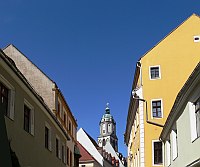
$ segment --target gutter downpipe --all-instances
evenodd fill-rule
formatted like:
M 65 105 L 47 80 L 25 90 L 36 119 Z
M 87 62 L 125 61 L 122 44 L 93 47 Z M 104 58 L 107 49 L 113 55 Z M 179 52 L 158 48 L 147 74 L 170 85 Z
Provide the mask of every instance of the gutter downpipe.
M 132 94 L 133 99 L 139 100 L 140 101 L 145 102 L 146 108 L 146 122 L 153 125 L 161 127 L 164 127 L 164 125 L 159 124 L 148 120 L 148 114 L 147 105 L 147 101 L 144 99 L 138 98 L 133 95 Z
M 148 116 L 147 105 L 147 101 L 144 99 L 139 98 L 134 96 L 137 95 L 136 92 L 139 88 L 135 89 L 137 90 L 132 91 L 132 95 L 133 99 L 139 100 L 140 101 L 145 102 L 146 108 L 146 122 L 153 125 L 161 127 L 164 127 L 164 125 L 159 124 L 148 120 Z M 139 69 L 140 70 L 140 74 L 142 69 L 141 67 L 141 63 L 139 60 L 136 65 Z M 140 75 L 140 87 L 143 85 L 142 80 L 142 75 Z

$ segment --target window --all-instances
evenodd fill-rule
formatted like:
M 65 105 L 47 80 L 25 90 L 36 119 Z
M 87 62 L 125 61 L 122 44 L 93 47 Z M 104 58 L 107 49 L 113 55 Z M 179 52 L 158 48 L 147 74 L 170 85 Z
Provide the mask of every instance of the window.
M 58 102 L 58 111 L 57 112 L 59 117 L 60 115 L 60 102 Z
M 65 127 L 66 125 L 66 114 L 64 112 L 64 121 L 63 119 L 64 122 Z
M 34 135 L 34 109 L 32 105 L 26 100 L 24 98 L 24 130 L 29 133 L 33 135 Z
M 51 151 L 51 130 L 50 126 L 46 123 L 45 128 L 45 148 Z
M 194 36 L 194 42 L 200 42 L 200 36 Z
M 160 66 L 153 66 L 151 67 L 150 68 L 150 79 L 160 79 L 161 78 L 160 71 Z
M 153 165 L 161 165 L 163 162 L 162 145 L 162 142 L 160 141 L 153 141 Z
M 7 115 L 8 115 L 8 90 L 1 82 L 0 85 L 0 96 L 1 102 L 0 100 L 1 112 L 2 110 L 4 114 Z
M 106 140 L 104 138 L 102 143 L 104 147 L 106 144 Z
M 31 119 L 30 121 L 31 117 L 30 115 L 31 113 L 31 109 L 25 105 L 24 106 L 24 130 L 28 132 L 29 134 L 30 132 L 30 125 Z
M 49 146 L 49 130 L 46 126 L 45 129 L 45 148 L 47 148 L 48 150 Z
M 152 109 L 151 107 L 152 111 L 152 114 L 153 118 L 162 118 L 162 101 L 160 100 L 152 100 L 151 103 Z
M 65 152 L 66 149 L 64 144 L 62 144 L 62 162 L 65 163 L 66 163 L 66 150 Z
M 56 138 L 56 157 L 61 158 L 60 155 L 60 140 L 57 136 Z
M 70 150 L 70 166 L 72 166 L 72 152 Z
M 196 123 L 196 127 L 197 137 L 200 137 L 200 97 L 195 103 L 195 109 Z
M 1 109 L 7 117 L 8 117 L 12 120 L 14 120 L 14 113 L 15 91 L 14 87 L 0 74 L 0 105 Z
M 69 120 L 69 124 L 68 129 L 70 133 L 72 128 L 71 126 L 71 122 Z
M 67 160 L 67 165 L 69 165 L 69 148 L 67 146 L 67 156 L 66 154 Z

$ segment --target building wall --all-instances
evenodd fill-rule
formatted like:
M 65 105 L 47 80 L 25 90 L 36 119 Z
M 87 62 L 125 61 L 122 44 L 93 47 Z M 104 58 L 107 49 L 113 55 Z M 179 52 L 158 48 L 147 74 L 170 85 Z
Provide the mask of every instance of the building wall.
M 147 105 L 148 117 L 149 121 L 164 125 L 164 124 L 174 102 L 176 96 L 200 59 L 200 46 L 199 42 L 194 42 L 194 36 L 200 34 L 199 28 L 200 26 L 200 19 L 197 15 L 193 15 L 171 33 L 142 57 L 140 61 L 141 65 L 141 77 L 138 78 L 137 85 L 142 87 L 142 95 L 141 97 L 147 101 Z M 140 148 L 142 144 L 144 147 L 144 157 L 140 157 L 140 161 L 145 163 L 139 166 L 153 166 L 152 141 L 159 140 L 159 136 L 162 129 L 161 127 L 150 124 L 144 121 L 144 144 L 139 137 L 140 143 Z M 151 101 L 154 99 L 162 99 L 163 117 L 161 118 L 153 118 L 151 110 Z M 161 79 L 151 80 L 150 77 L 150 66 L 160 66 L 161 75 Z M 143 107 L 140 106 L 139 113 L 143 112 L 143 120 L 146 120 L 146 111 L 145 102 L 140 101 L 143 103 Z M 133 143 L 136 143 L 138 140 L 133 135 Z M 139 134 L 142 134 L 141 129 Z M 132 150 L 133 153 L 137 150 Z M 136 147 L 132 149 L 138 149 Z
M 183 112 L 176 122 L 177 124 L 177 145 L 178 143 L 177 152 L 178 150 L 177 158 L 173 160 L 172 157 L 172 150 L 171 153 L 171 162 L 170 166 L 172 167 L 181 166 L 186 166 L 199 159 L 200 155 L 200 150 L 198 149 L 200 145 L 200 140 L 199 138 L 195 139 L 197 140 L 191 141 L 191 137 L 190 118 L 190 113 L 189 115 L 190 109 L 189 105 L 188 103 Z
M 60 128 L 50 115 L 45 108 L 25 85 L 9 67 L 1 60 L 0 67 L 0 83 L 5 82 L 5 80 L 13 86 L 15 92 L 14 105 L 14 118 L 13 120 L 5 116 L 6 127 L 12 150 L 15 152 L 19 160 L 20 166 L 28 166 L 32 167 L 35 166 L 42 167 L 47 166 L 51 167 L 58 166 L 66 166 L 61 160 L 61 159 L 56 157 L 55 146 L 55 140 L 56 134 L 60 139 L 66 146 L 66 137 Z M 33 134 L 28 133 L 24 129 L 24 99 L 30 103 L 34 110 L 34 127 Z M 50 126 L 52 131 L 51 140 L 52 150 L 50 151 L 45 148 L 45 126 L 47 122 Z M 7 86 L 9 85 L 4 85 Z
M 174 102 L 176 96 L 179 91 L 199 61 L 200 57 L 198 53 L 200 52 L 200 47 L 199 43 L 194 43 L 194 36 L 200 33 L 199 29 L 200 25 L 200 18 L 194 15 L 193 15 L 184 23 L 160 43 L 144 56 L 141 60 L 142 67 L 143 85 L 143 95 L 148 104 L 148 115 L 150 120 L 164 125 L 166 119 L 169 113 Z M 145 166 L 152 166 L 152 140 L 159 140 L 159 136 L 162 129 L 160 127 L 148 124 L 145 121 Z M 163 119 L 152 119 L 151 110 L 151 99 L 162 99 L 163 104 Z M 160 65 L 161 73 L 161 79 L 154 80 L 150 80 L 149 75 L 149 66 Z
M 70 137 L 70 142 L 69 140 L 67 148 L 68 146 L 69 151 L 72 155 L 72 164 L 74 164 L 74 147 L 76 142 L 76 138 L 77 124 L 70 110 L 69 106 L 68 106 L 62 93 L 59 89 L 54 81 L 53 81 L 45 74 L 13 45 L 9 45 L 4 49 L 4 53 L 6 53 L 15 63 L 17 67 L 20 71 L 26 78 L 33 87 L 42 98 L 44 101 L 55 115 L 57 119 L 62 126 Z M 64 115 L 66 116 L 65 121 L 64 123 Z

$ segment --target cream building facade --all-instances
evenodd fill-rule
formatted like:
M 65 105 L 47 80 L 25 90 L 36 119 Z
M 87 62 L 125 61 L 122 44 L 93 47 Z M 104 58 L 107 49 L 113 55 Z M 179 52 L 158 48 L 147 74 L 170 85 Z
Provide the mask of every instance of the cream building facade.
M 0 92 L 1 100 L 0 107 L 5 116 L 4 118 L 5 120 L 8 139 L 10 142 L 10 147 L 15 153 L 18 159 L 20 166 L 39 167 L 49 166 L 50 167 L 60 166 L 61 167 L 67 166 L 66 161 L 66 152 L 64 151 L 68 144 L 70 138 L 63 127 L 59 124 L 56 118 L 48 107 L 19 70 L 16 66 L 13 60 L 8 57 L 0 50 Z M 59 142 L 56 141 L 59 139 Z
M 136 64 L 136 68 L 131 93 L 124 140 L 128 148 L 128 166 L 140 167 L 161 166 L 164 164 L 163 147 L 162 143 L 159 138 L 159 136 L 177 95 L 196 65 L 197 65 L 200 59 L 200 37 L 200 20 L 199 16 L 194 14 L 181 24 L 181 25 L 175 29 L 144 55 L 140 58 Z
M 3 52 L 10 58 L 14 61 L 16 66 L 19 70 L 25 77 L 32 87 L 37 93 L 50 110 L 52 115 L 56 118 L 57 123 L 62 127 L 69 138 L 69 141 L 68 141 L 65 149 L 59 146 L 62 145 L 67 141 L 64 142 L 62 140 L 58 135 L 56 138 L 56 143 L 59 147 L 58 148 L 57 155 L 60 159 L 61 153 L 62 151 L 66 153 L 66 165 L 69 166 L 73 166 L 78 162 L 77 158 L 79 157 L 78 152 L 76 153 L 77 148 L 76 144 L 77 140 L 76 138 L 77 126 L 78 126 L 76 121 L 61 91 L 55 82 L 52 80 L 44 73 L 32 62 L 20 51 L 13 45 L 8 45 L 7 47 L 3 49 Z

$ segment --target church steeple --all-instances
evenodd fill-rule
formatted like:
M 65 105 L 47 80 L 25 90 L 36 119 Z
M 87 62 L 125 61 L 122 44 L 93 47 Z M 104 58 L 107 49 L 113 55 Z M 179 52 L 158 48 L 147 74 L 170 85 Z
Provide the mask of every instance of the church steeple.
M 107 103 L 106 106 L 105 110 L 105 114 L 103 115 L 99 124 L 100 128 L 100 134 L 98 138 L 98 143 L 100 147 L 101 147 L 105 146 L 106 142 L 108 142 L 112 145 L 116 152 L 117 150 L 118 152 L 118 140 L 116 134 L 116 123 L 113 117 L 110 113 L 109 103 Z

